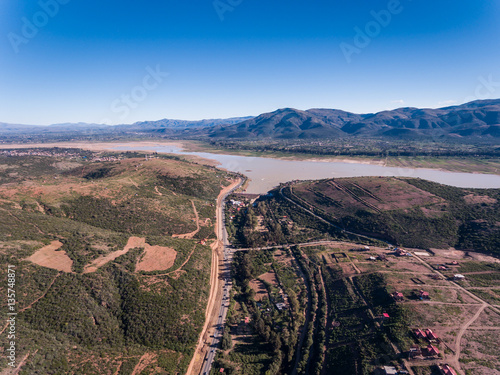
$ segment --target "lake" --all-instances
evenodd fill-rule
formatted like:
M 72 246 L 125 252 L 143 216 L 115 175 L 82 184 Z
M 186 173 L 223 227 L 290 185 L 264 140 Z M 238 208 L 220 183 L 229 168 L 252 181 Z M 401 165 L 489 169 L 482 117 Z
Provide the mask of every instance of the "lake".
M 179 147 L 171 145 L 145 146 L 130 146 L 120 145 L 111 148 L 115 150 L 124 151 L 138 150 L 185 155 L 193 155 L 217 161 L 219 167 L 248 176 L 251 180 L 246 191 L 247 193 L 258 194 L 265 193 L 281 183 L 293 180 L 312 180 L 328 178 L 371 176 L 400 177 L 409 177 L 420 178 L 452 186 L 467 188 L 500 188 L 500 175 L 450 172 L 435 169 L 386 167 L 378 165 L 329 161 L 297 161 L 285 160 L 262 157 L 254 157 L 185 151 Z

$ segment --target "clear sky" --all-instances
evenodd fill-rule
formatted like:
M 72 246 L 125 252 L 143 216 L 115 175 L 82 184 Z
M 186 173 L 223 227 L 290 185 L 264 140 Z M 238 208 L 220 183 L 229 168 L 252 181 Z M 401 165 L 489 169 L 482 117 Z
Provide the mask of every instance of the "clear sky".
M 359 113 L 367 113 L 404 106 L 435 107 L 459 104 L 469 100 L 500 97 L 500 0 L 484 0 L 327 0 L 151 0 L 147 1 L 113 0 L 0 0 L 0 122 L 38 124 L 70 122 L 125 123 L 166 118 L 193 119 L 254 115 L 285 107 L 304 109 L 321 107 L 342 109 Z

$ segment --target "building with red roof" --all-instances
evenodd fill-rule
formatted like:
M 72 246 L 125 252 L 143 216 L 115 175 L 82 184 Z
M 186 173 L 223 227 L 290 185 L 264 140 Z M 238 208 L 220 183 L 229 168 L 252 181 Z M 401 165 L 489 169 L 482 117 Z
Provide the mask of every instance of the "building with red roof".
M 415 329 L 413 332 L 416 337 L 419 338 L 423 338 L 423 339 L 427 338 L 427 336 L 425 332 L 420 329 Z
M 440 353 L 439 349 L 436 347 L 430 344 L 429 345 L 426 349 L 428 357 L 429 356 L 438 356 Z
M 399 292 L 393 292 L 391 296 L 393 297 L 395 301 L 402 301 L 404 300 L 404 296 L 403 293 Z
M 421 290 L 420 290 L 418 295 L 420 299 L 425 299 L 430 300 L 430 296 L 428 292 Z
M 440 368 L 441 373 L 444 375 L 457 375 L 457 374 L 454 369 L 447 364 L 446 364 L 441 367 Z
M 439 339 L 439 338 L 431 329 L 426 329 L 425 332 L 428 340 L 432 342 L 435 341 L 436 343 Z

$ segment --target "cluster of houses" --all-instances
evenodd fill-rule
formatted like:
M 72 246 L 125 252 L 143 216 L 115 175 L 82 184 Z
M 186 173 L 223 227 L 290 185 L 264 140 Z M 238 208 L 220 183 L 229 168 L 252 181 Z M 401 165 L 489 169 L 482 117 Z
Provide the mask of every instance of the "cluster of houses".
M 59 149 L 42 150 L 38 149 L 15 149 L 11 150 L 1 150 L 0 153 L 1 155 L 10 156 L 59 156 L 72 157 L 77 158 L 75 157 L 80 157 L 80 153 L 72 151 L 65 150 Z
M 419 329 L 415 329 L 413 332 L 414 336 L 418 339 L 425 339 L 431 343 L 439 343 L 440 340 L 438 336 L 430 329 L 424 329 L 426 330 Z
M 431 298 L 429 292 L 422 290 L 415 290 L 413 293 L 415 297 L 421 300 L 430 300 Z M 396 302 L 400 302 L 404 301 L 404 296 L 402 292 L 397 291 L 393 293 L 392 292 L 391 296 Z
M 459 266 L 459 263 L 456 261 L 452 261 L 452 262 L 445 264 L 437 264 L 434 268 L 439 271 L 450 271 L 452 268 L 453 267 Z M 461 274 L 454 274 L 452 278 L 451 276 L 451 279 L 456 281 L 460 281 L 465 279 L 465 276 Z
M 273 295 L 270 295 L 270 302 L 280 311 L 288 307 L 289 305 L 289 299 L 288 294 L 285 293 L 281 287 L 282 286 L 278 286 L 278 293 L 273 293 Z M 262 307 L 262 302 L 257 302 L 257 306 L 260 310 L 264 309 Z M 270 308 L 267 308 L 267 311 L 270 311 Z
M 377 257 L 373 256 L 370 256 L 368 259 L 368 260 L 373 261 L 378 261 L 376 260 L 384 261 L 388 261 L 388 260 L 385 254 L 381 254 L 377 255 Z
M 429 358 L 434 359 L 440 358 L 440 350 L 434 345 L 430 344 L 427 346 L 422 348 L 421 346 L 417 345 L 412 345 L 408 353 L 408 358 L 411 360 L 416 358 L 421 359 L 425 357 L 425 358 Z
M 428 342 L 427 346 L 422 348 L 420 345 L 416 344 L 411 346 L 407 356 L 410 360 L 412 359 L 425 357 L 428 358 L 440 358 L 440 349 L 436 346 L 440 341 L 439 337 L 430 329 L 424 329 L 426 330 L 418 329 L 414 329 L 413 334 L 418 340 L 422 339 Z
M 70 150 L 54 148 L 55 149 L 24 149 L 2 150 L 0 151 L 0 155 L 4 155 L 9 157 L 30 156 L 46 156 L 50 157 L 61 156 L 70 159 L 88 159 L 87 156 L 82 156 L 79 151 L 70 151 Z M 113 156 L 101 156 L 95 155 L 91 160 L 95 162 L 117 161 L 123 159 L 123 157 Z
M 241 201 L 237 200 L 230 199 L 232 200 L 229 200 L 229 201 L 233 206 L 238 207 L 244 207 L 245 204 Z
M 351 251 L 369 251 L 370 249 L 370 247 L 368 246 L 359 246 L 361 247 L 356 247 L 349 250 Z
M 285 308 L 287 308 L 289 304 L 288 298 L 288 294 L 285 293 L 282 288 L 281 285 L 279 285 L 278 296 L 275 301 L 275 305 L 277 309 L 281 311 L 282 310 Z

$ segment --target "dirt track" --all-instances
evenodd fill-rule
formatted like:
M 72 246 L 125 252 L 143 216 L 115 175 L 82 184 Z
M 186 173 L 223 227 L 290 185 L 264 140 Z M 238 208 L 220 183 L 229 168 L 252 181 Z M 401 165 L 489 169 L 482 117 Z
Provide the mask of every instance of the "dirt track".
M 191 239 L 198 233 L 200 229 L 199 220 L 199 216 L 195 205 L 193 200 L 191 200 L 191 201 L 195 216 L 195 220 L 197 228 L 195 231 L 189 233 L 183 234 L 173 234 L 172 237 L 177 238 L 187 239 Z
M 222 205 L 224 196 L 240 183 L 240 178 L 228 186 L 222 189 L 217 198 L 216 217 L 216 222 L 215 229 L 217 237 L 217 241 L 211 244 L 212 252 L 212 261 L 210 281 L 210 293 L 205 314 L 206 319 L 196 347 L 195 352 L 185 375 L 192 375 L 199 374 L 202 368 L 205 355 L 209 349 L 209 343 L 210 331 L 213 327 L 217 319 L 222 296 L 222 285 L 219 279 L 219 253 L 223 247 L 223 234 Z
M 463 336 L 468 329 L 470 325 L 472 325 L 479 317 L 484 310 L 488 306 L 485 302 L 471 319 L 462 326 L 456 338 L 455 343 L 455 353 L 453 357 L 447 360 L 452 363 L 453 367 L 461 373 L 463 373 L 461 366 L 459 361 L 461 352 L 461 341 Z

